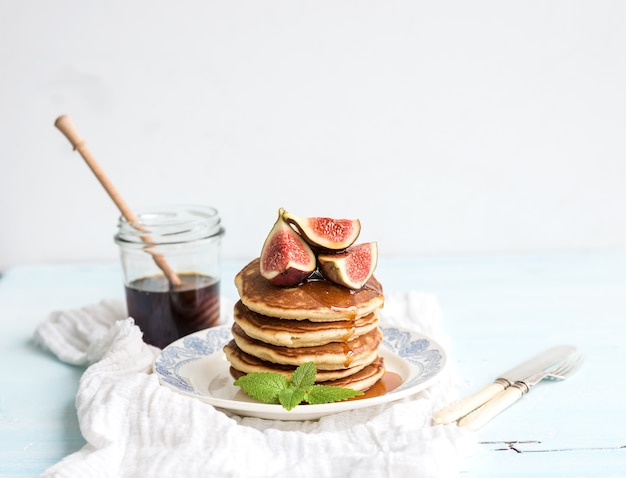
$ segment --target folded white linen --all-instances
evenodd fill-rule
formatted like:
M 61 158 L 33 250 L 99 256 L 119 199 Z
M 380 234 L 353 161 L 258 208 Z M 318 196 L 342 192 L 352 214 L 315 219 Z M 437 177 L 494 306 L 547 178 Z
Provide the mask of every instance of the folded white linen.
M 126 315 L 123 303 L 108 300 L 77 310 L 55 312 L 35 330 L 35 339 L 66 363 L 89 365 L 80 381 L 76 404 L 80 429 L 87 443 L 82 449 L 68 456 L 44 472 L 42 477 L 159 477 L 163 476 L 274 477 L 394 476 L 443 477 L 457 476 L 477 450 L 476 435 L 453 425 L 431 426 L 431 418 L 434 411 L 456 397 L 463 386 L 452 362 L 441 374 L 441 379 L 426 390 L 396 402 L 329 415 L 316 421 L 280 421 L 241 417 L 220 411 L 209 405 L 160 385 L 151 367 L 159 350 L 144 343 L 139 328 Z M 442 314 L 435 297 L 427 293 L 409 292 L 387 296 L 380 316 L 386 324 L 408 327 L 429 336 L 448 350 L 449 340 L 441 327 Z M 225 323 L 232 320 L 231 307 L 225 306 Z

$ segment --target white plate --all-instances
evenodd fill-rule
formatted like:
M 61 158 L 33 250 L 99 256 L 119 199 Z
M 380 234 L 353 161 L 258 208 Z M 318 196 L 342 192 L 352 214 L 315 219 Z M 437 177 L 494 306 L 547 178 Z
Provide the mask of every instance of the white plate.
M 442 347 L 428 337 L 410 330 L 388 326 L 381 326 L 384 338 L 379 350 L 380 354 L 385 360 L 386 369 L 399 375 L 403 381 L 399 387 L 383 395 L 362 399 L 314 405 L 300 405 L 289 411 L 278 405 L 261 403 L 250 397 L 234 385 L 229 370 L 230 365 L 227 361 L 222 348 L 232 337 L 229 326 L 221 326 L 203 330 L 177 340 L 161 351 L 154 364 L 154 370 L 161 384 L 183 394 L 195 397 L 218 408 L 243 416 L 282 420 L 314 420 L 330 414 L 391 402 L 425 389 L 439 379 L 446 364 L 446 355 Z

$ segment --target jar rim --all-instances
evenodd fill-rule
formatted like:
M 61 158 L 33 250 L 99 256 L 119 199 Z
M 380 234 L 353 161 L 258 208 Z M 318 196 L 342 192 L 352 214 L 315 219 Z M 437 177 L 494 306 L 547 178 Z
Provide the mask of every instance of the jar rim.
M 185 243 L 193 241 L 205 240 L 223 235 L 225 231 L 221 225 L 221 219 L 216 208 L 209 206 L 194 204 L 182 204 L 178 205 L 164 205 L 148 207 L 136 214 L 138 223 L 129 223 L 125 217 L 120 216 L 118 220 L 118 232 L 115 237 L 115 241 L 119 243 L 135 243 L 145 245 Z

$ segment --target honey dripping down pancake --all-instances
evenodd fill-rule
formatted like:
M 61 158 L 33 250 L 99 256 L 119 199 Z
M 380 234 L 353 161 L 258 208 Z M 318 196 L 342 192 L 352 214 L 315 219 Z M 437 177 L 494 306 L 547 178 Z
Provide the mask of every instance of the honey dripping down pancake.
M 265 316 L 295 320 L 308 320 L 314 322 L 323 322 L 352 320 L 369 314 L 383 306 L 384 298 L 381 284 L 372 276 L 361 289 L 355 290 L 314 277 L 292 287 L 283 287 L 274 285 L 262 276 L 259 269 L 260 259 L 256 258 L 247 265 L 236 275 L 235 282 L 241 301 L 251 310 Z
M 249 354 L 269 362 L 286 365 L 298 366 L 308 362 L 313 362 L 318 370 L 338 370 L 371 363 L 378 356 L 378 348 L 382 339 L 382 333 L 378 327 L 368 333 L 348 342 L 333 342 L 319 346 L 294 348 L 271 345 L 261 341 L 248 337 L 243 330 L 235 323 L 232 327 L 232 334 L 237 345 L 240 349 Z
M 289 379 L 297 367 L 290 365 L 278 364 L 262 360 L 241 350 L 233 338 L 224 348 L 227 360 L 238 373 L 233 375 L 235 379 L 242 374 L 261 372 L 269 372 L 278 373 Z M 317 370 L 315 382 L 325 382 L 337 380 L 345 378 L 358 372 L 371 364 L 362 364 L 356 366 L 334 370 Z M 374 361 L 378 360 L 377 357 Z
M 306 319 L 302 320 L 294 320 L 280 319 L 261 315 L 249 309 L 239 300 L 234 307 L 234 320 L 244 331 L 250 337 L 272 345 L 291 347 L 306 347 L 322 345 L 333 342 L 347 342 L 371 331 L 377 327 L 379 319 L 377 310 L 358 319 L 328 322 L 312 322 Z

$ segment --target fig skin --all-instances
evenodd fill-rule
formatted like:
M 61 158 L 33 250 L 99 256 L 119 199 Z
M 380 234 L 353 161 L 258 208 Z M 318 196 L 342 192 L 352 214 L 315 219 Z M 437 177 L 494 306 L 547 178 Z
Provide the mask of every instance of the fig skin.
M 260 271 L 262 276 L 275 285 L 285 287 L 297 285 L 308 277 L 316 268 L 316 257 L 312 250 L 299 234 L 283 219 L 283 208 L 279 210 L 278 218 L 269 233 L 263 245 L 260 258 Z
M 377 264 L 378 254 L 377 242 L 371 242 L 356 245 L 349 248 L 342 252 L 325 254 L 318 254 L 317 258 L 319 266 L 319 270 L 326 279 L 337 284 L 356 290 L 361 289 L 372 276 Z
M 284 210 L 283 215 L 284 220 L 293 225 L 307 242 L 315 248 L 325 250 L 340 251 L 348 248 L 356 241 L 360 233 L 361 227 L 359 219 L 336 219 L 325 217 L 311 217 L 307 218 L 294 215 Z

